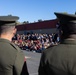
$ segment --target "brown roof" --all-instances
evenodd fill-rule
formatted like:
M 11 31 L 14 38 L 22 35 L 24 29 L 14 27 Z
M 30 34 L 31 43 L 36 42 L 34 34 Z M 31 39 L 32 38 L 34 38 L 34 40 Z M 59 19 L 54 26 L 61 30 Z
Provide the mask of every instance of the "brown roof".
M 17 26 L 17 30 L 19 31 L 28 30 L 32 30 L 43 29 L 56 28 L 56 25 L 58 21 L 56 20 L 58 19 L 53 19 L 55 20 L 50 20 L 38 22 L 26 24 L 21 25 Z

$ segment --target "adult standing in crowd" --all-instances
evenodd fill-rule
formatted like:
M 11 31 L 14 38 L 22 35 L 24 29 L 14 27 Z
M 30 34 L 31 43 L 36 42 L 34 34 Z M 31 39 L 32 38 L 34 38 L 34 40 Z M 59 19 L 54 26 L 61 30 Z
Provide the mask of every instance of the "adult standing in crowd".
M 40 75 L 76 75 L 76 15 L 72 14 L 63 13 L 59 13 L 55 12 L 55 16 L 56 15 L 58 19 L 60 24 L 58 25 L 60 25 L 61 33 L 60 32 L 61 38 L 61 42 L 59 45 L 46 49 L 48 50 L 43 51 L 40 62 L 38 73 Z
M 17 20 L 20 18 L 16 16 L 0 16 L 0 75 L 29 75 L 27 68 L 27 66 L 24 54 L 23 53 L 19 48 L 12 43 L 11 44 L 12 38 L 16 33 L 16 29 L 17 30 L 15 26 L 16 24 L 16 20 Z

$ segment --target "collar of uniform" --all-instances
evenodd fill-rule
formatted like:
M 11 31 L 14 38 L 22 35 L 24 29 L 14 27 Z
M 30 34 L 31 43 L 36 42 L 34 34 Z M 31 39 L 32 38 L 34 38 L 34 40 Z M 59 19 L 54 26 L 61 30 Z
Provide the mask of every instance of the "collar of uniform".
M 0 38 L 0 42 L 5 42 L 12 43 L 10 41 L 6 39 Z
M 69 44 L 76 44 L 76 40 L 68 40 L 66 39 L 64 40 L 60 43 Z

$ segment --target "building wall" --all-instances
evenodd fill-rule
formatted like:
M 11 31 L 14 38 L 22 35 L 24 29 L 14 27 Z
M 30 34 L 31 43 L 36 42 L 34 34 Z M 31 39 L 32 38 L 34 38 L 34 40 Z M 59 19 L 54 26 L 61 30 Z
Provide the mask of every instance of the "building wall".
M 56 33 L 56 25 L 58 21 L 57 19 L 53 19 L 55 20 L 50 20 L 39 22 L 34 23 L 24 24 L 17 26 L 17 33 L 22 34 L 27 34 L 28 32 L 31 33 Z
M 56 28 L 52 28 L 50 29 L 44 29 L 32 30 L 27 30 L 21 31 L 17 31 L 18 34 L 22 34 L 33 33 L 46 33 L 50 34 L 53 33 L 57 33 L 57 29 Z

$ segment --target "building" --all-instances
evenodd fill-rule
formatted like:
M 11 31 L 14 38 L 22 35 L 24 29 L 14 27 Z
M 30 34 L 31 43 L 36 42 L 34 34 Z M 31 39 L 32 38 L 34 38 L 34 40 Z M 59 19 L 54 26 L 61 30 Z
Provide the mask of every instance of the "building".
M 48 34 L 52 33 L 56 33 L 57 32 L 57 28 L 56 25 L 58 22 L 58 20 L 56 19 L 52 19 L 54 20 L 49 20 L 38 22 L 26 24 L 18 25 L 17 28 L 17 33 L 21 34 L 34 33 L 48 33 Z

